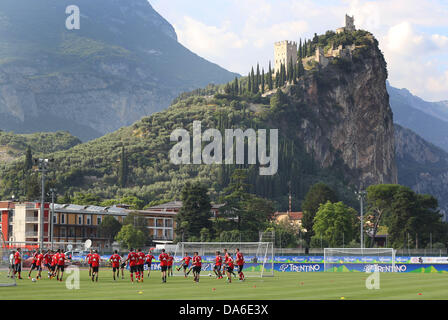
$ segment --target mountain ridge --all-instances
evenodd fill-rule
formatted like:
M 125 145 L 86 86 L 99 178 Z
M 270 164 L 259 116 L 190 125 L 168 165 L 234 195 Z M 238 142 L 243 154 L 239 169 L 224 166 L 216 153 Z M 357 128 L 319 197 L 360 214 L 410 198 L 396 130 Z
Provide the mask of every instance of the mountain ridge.
M 165 109 L 182 92 L 202 87 L 210 83 L 223 83 L 231 80 L 239 74 L 232 73 L 196 55 L 179 43 L 174 28 L 154 10 L 146 0 L 119 1 L 115 0 L 63 0 L 21 1 L 5 0 L 0 3 L 0 113 L 0 128 L 16 132 L 51 131 L 59 130 L 64 126 L 71 132 L 86 141 L 130 124 L 149 114 Z M 78 5 L 81 12 L 81 30 L 65 30 L 65 8 L 69 5 Z M 50 123 L 47 117 L 54 118 Z

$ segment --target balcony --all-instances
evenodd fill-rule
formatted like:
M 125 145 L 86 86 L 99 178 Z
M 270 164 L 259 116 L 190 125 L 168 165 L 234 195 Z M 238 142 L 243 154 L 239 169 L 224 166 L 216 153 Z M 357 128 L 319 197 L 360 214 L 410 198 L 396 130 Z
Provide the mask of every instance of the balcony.
M 37 217 L 26 217 L 25 221 L 27 222 L 25 223 L 39 223 L 39 218 Z
M 38 232 L 36 231 L 27 231 L 29 232 L 25 232 L 25 236 L 28 238 L 37 238 L 38 236 Z

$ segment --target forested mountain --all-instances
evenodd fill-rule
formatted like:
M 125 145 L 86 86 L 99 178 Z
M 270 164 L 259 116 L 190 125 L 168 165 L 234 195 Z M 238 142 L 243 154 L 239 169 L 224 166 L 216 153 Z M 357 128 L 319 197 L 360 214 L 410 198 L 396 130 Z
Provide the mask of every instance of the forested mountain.
M 385 83 L 387 74 L 385 61 L 372 35 L 364 31 L 357 31 L 351 34 L 340 35 L 330 32 L 317 38 L 317 42 L 342 42 L 356 45 L 351 58 L 335 58 L 325 69 L 317 65 L 304 71 L 285 74 L 276 82 L 276 87 L 269 91 L 271 72 L 263 76 L 258 72 L 240 81 L 236 80 L 225 86 L 212 86 L 181 95 L 169 109 L 152 115 L 100 138 L 50 155 L 55 158 L 50 183 L 56 186 L 61 194 L 79 191 L 93 193 L 103 199 L 118 198 L 124 195 L 134 195 L 147 202 L 163 199 L 179 199 L 182 186 L 187 182 L 201 180 L 208 186 L 212 200 L 217 200 L 228 182 L 235 165 L 175 165 L 169 162 L 169 152 L 174 143 L 169 141 L 171 132 L 179 127 L 191 131 L 194 119 L 202 121 L 202 128 L 216 128 L 222 131 L 227 128 L 279 129 L 279 170 L 275 176 L 260 176 L 257 165 L 245 166 L 249 174 L 249 183 L 257 195 L 274 200 L 278 209 L 286 209 L 290 182 L 294 207 L 299 207 L 301 201 L 311 185 L 321 180 L 336 189 L 339 198 L 349 204 L 357 205 L 353 191 L 370 184 L 397 182 L 394 148 L 394 131 Z M 0 195 L 5 196 L 15 189 L 18 196 L 25 197 L 25 191 L 20 192 L 20 180 L 15 174 L 22 166 L 22 162 L 14 162 L 0 172 L 1 184 Z
M 147 0 L 1 0 L 0 5 L 0 129 L 20 133 L 66 130 L 85 141 L 98 137 L 139 120 L 143 117 L 164 109 L 182 92 L 205 86 L 210 83 L 223 83 L 235 78 L 234 74 L 194 54 L 179 43 L 174 28 L 152 8 Z M 80 11 L 80 30 L 70 30 L 66 29 L 66 7 L 76 4 Z
M 32 154 L 36 156 L 44 154 L 48 154 L 53 152 L 70 149 L 72 147 L 81 143 L 79 139 L 66 132 L 45 133 L 23 134 L 16 134 L 9 132 L 4 132 L 0 130 L 0 164 L 8 163 L 23 157 L 29 148 Z

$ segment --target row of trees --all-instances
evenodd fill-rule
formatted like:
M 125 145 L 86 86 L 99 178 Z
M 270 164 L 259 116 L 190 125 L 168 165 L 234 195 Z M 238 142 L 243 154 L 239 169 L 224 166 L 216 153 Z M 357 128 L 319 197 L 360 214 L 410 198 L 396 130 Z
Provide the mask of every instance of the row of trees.
M 447 240 L 448 228 L 447 224 L 442 222 L 438 207 L 437 199 L 429 195 L 420 195 L 407 187 L 399 185 L 385 185 L 371 185 L 367 190 L 367 205 L 365 217 L 363 224 L 367 236 L 365 246 L 372 248 L 375 244 L 375 237 L 380 227 L 386 229 L 388 240 L 388 246 L 396 248 L 422 248 L 429 247 L 430 242 L 446 244 Z M 338 201 L 337 196 L 334 191 L 323 183 L 319 183 L 311 187 L 302 205 L 303 213 L 303 226 L 306 231 L 304 236 L 308 244 L 312 247 L 330 246 L 335 247 L 349 246 L 350 243 L 359 243 L 360 220 L 357 211 Z
M 177 224 L 176 233 L 179 241 L 254 241 L 258 240 L 259 231 L 263 231 L 268 226 L 273 210 L 272 202 L 249 193 L 249 186 L 247 183 L 247 171 L 242 169 L 237 169 L 233 173 L 229 184 L 220 200 L 225 206 L 221 208 L 219 215 L 211 218 L 211 205 L 209 197 L 207 193 L 208 189 L 202 183 L 187 183 L 182 191 L 182 197 L 183 205 L 176 219 Z
M 240 79 L 240 83 L 237 77 L 231 82 L 227 83 L 224 88 L 224 93 L 229 95 L 236 96 L 246 94 L 257 94 L 259 93 L 264 94 L 267 90 L 271 91 L 275 88 L 279 88 L 288 83 L 293 84 L 297 84 L 299 78 L 305 74 L 305 70 L 303 65 L 302 58 L 299 58 L 297 62 L 291 59 L 286 65 L 282 63 L 276 73 L 274 78 L 274 72 L 269 61 L 269 68 L 266 74 L 263 67 L 260 73 L 260 67 L 258 63 L 255 71 L 253 66 L 247 77 L 244 81 L 247 84 L 243 86 Z

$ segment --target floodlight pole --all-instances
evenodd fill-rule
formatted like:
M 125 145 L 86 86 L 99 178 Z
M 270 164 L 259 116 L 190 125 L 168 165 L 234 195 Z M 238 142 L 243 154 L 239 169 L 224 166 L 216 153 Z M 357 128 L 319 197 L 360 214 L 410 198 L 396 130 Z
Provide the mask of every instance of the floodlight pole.
M 53 250 L 54 242 L 54 219 L 55 211 L 54 213 L 55 196 L 55 192 L 58 191 L 54 188 L 50 188 L 50 190 L 52 198 L 52 206 L 50 222 L 51 229 L 50 227 L 51 234 L 50 232 L 51 249 Z
M 40 159 L 35 159 L 35 163 L 37 163 L 38 167 L 38 171 L 41 172 L 41 193 L 40 214 L 40 249 L 43 250 L 44 246 L 44 218 L 45 190 L 45 174 L 48 170 L 48 166 L 49 162 L 54 160 L 52 160 L 38 158 Z
M 363 228 L 364 212 L 364 208 L 363 208 L 365 196 L 366 196 L 366 191 L 360 190 L 360 191 L 355 193 L 357 194 L 359 201 L 360 199 L 360 236 L 360 246 L 362 250 L 364 247 L 364 236 L 363 232 L 364 232 Z

